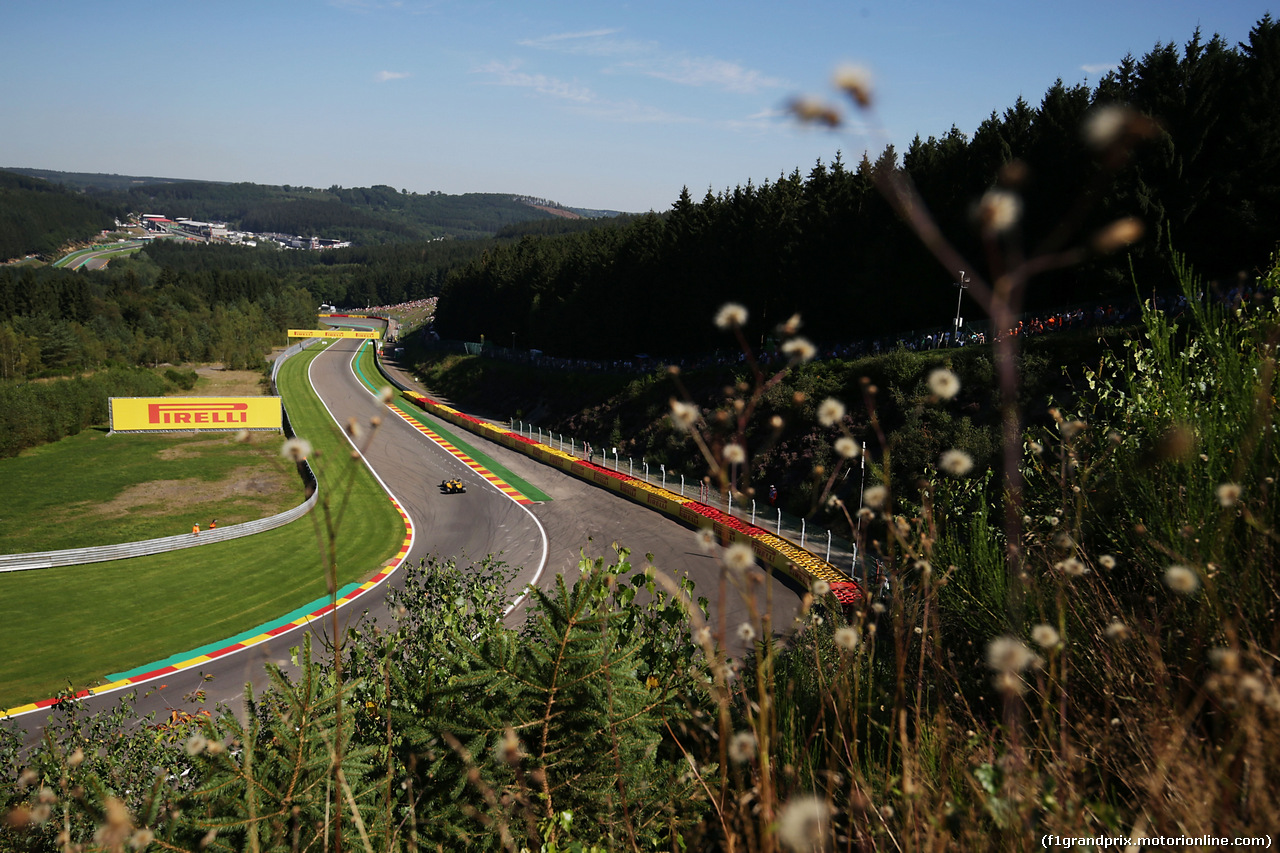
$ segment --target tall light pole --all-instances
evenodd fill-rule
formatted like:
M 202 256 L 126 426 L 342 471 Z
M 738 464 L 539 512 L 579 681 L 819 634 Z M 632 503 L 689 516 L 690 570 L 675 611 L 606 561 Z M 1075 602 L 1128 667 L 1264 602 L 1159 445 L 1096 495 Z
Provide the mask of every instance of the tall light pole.
M 953 345 L 958 345 L 961 322 L 961 318 L 960 314 L 963 292 L 967 287 L 968 278 L 966 276 L 964 270 L 959 270 L 959 281 L 955 283 L 958 288 L 957 308 L 953 328 Z

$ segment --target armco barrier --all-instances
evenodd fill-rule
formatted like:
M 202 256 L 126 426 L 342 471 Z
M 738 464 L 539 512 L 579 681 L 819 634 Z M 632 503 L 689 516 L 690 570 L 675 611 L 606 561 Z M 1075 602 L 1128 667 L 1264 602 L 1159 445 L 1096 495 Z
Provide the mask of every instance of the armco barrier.
M 197 536 L 192 533 L 122 544 L 56 551 L 0 555 L 0 572 L 8 572 L 101 562 L 144 556 L 209 544 L 255 534 L 283 526 L 303 516 L 313 508 L 319 492 L 313 489 L 305 502 L 289 510 L 271 517 L 200 532 Z
M 54 551 L 0 555 L 0 573 L 48 568 L 120 560 L 194 547 L 256 534 L 283 526 L 307 514 L 314 506 L 318 498 L 317 481 L 309 465 L 304 461 L 301 472 L 309 494 L 308 498 L 297 506 L 271 517 L 202 531 L 197 535 L 191 533 L 129 543 Z M 271 376 L 273 392 L 280 364 L 289 357 L 303 350 L 307 341 L 290 347 L 281 353 L 274 362 Z M 284 432 L 290 436 L 294 435 L 286 410 L 284 414 Z
M 607 469 L 524 437 L 507 429 L 473 417 L 407 388 L 384 373 L 408 397 L 428 412 L 450 423 L 591 483 L 595 484 L 692 526 L 710 529 L 725 545 L 740 542 L 748 544 L 762 563 L 808 587 L 815 579 L 826 581 L 839 601 L 846 604 L 855 604 L 863 598 L 861 585 L 829 562 L 765 530 L 726 513 L 625 474 Z

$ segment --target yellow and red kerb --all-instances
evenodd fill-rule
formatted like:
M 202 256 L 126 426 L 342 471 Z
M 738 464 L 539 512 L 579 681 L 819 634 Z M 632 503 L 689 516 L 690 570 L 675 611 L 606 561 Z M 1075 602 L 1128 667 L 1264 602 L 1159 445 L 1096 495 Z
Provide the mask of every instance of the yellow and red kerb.
M 182 671 L 267 641 L 330 614 L 337 608 L 344 606 L 380 584 L 395 572 L 412 547 L 413 539 L 412 522 L 395 498 L 389 498 L 405 524 L 405 536 L 399 551 L 372 577 L 338 599 L 335 604 L 327 604 L 292 620 L 275 626 L 249 638 L 177 663 L 164 666 L 151 671 L 76 692 L 71 698 L 79 699 L 153 681 L 160 677 Z M 0 719 L 52 707 L 59 700 L 55 697 L 0 711 Z
M 524 505 L 533 505 L 537 502 L 530 499 L 478 463 L 450 442 L 414 418 L 393 406 L 387 406 L 407 423 L 445 450 L 460 460 L 479 475 L 517 503 Z

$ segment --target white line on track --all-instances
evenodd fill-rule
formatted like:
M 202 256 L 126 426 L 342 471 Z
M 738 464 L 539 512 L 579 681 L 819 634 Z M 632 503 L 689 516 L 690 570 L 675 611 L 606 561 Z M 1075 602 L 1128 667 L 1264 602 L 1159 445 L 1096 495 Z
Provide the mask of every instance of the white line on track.
M 512 501 L 517 506 L 527 514 L 539 531 L 542 545 L 541 549 L 542 553 L 538 566 L 531 581 L 526 585 L 525 590 L 532 586 L 536 586 L 540 579 L 548 563 L 549 557 L 549 543 L 547 534 L 544 527 L 528 507 L 520 503 L 504 493 L 495 485 L 484 478 L 480 478 L 484 484 L 492 488 L 504 497 Z M 366 344 L 371 345 L 369 341 L 358 346 L 356 351 L 348 365 L 353 377 L 357 380 L 362 388 L 373 397 L 377 398 L 378 394 L 368 388 L 356 371 L 355 364 L 362 350 Z M 522 591 L 512 602 L 506 609 L 503 615 L 507 616 L 523 603 L 528 595 L 528 591 Z M 386 408 L 393 409 L 388 403 Z M 373 466 L 369 466 L 371 471 Z M 416 533 L 416 523 L 414 529 Z M 429 437 L 423 436 L 429 440 Z M 390 489 L 387 490 L 390 495 Z M 314 367 L 314 359 L 312 364 Z M 329 413 L 333 417 L 332 412 Z M 382 482 L 379 477 L 379 482 Z
M 371 591 L 386 582 L 404 563 L 408 558 L 408 554 L 412 549 L 417 527 L 413 519 L 409 517 L 407 508 L 396 499 L 401 511 L 405 513 L 405 517 L 409 519 L 410 531 L 410 543 L 409 548 L 405 550 L 405 555 L 391 572 L 386 573 L 378 583 L 366 591 Z M 139 683 L 131 683 L 120 686 L 93 692 L 89 695 L 80 698 L 86 699 L 109 695 L 126 690 L 136 690 L 142 685 Z M 272 636 L 269 640 L 277 640 L 303 628 L 309 628 L 314 623 L 320 622 L 331 614 L 327 612 L 324 616 L 310 619 L 276 635 Z M 51 711 L 48 707 L 38 707 L 0 717 L 4 720 L 14 719 L 34 713 Z M 389 496 L 395 498 L 394 494 L 361 453 L 360 456 L 368 469 Z M 251 646 L 247 646 L 228 653 L 216 659 L 220 662 L 229 659 L 236 655 L 257 647 L 262 643 L 257 643 Z M 321 397 L 317 392 L 317 397 L 344 436 L 348 435 Z M 362 596 L 339 607 L 338 611 L 355 603 L 363 603 Z M 314 366 L 317 359 L 313 359 L 308 368 L 308 382 L 311 383 L 311 370 Z M 175 671 L 183 671 L 194 669 L 195 665 L 183 667 Z M 359 451 L 347 436 L 348 443 L 352 443 L 352 447 L 359 453 Z M 317 357 L 327 350 L 327 345 L 323 351 L 317 353 Z M 544 552 L 545 550 L 545 532 L 544 534 Z M 313 508 L 312 512 L 317 511 Z

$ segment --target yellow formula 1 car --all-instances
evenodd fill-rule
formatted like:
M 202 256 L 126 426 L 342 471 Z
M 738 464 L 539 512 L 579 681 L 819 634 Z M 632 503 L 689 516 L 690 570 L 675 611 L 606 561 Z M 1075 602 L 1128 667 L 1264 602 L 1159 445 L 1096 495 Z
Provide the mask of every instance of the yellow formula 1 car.
M 466 489 L 462 481 L 458 478 L 446 479 L 440 483 L 440 488 L 443 494 L 456 494 L 465 493 Z

